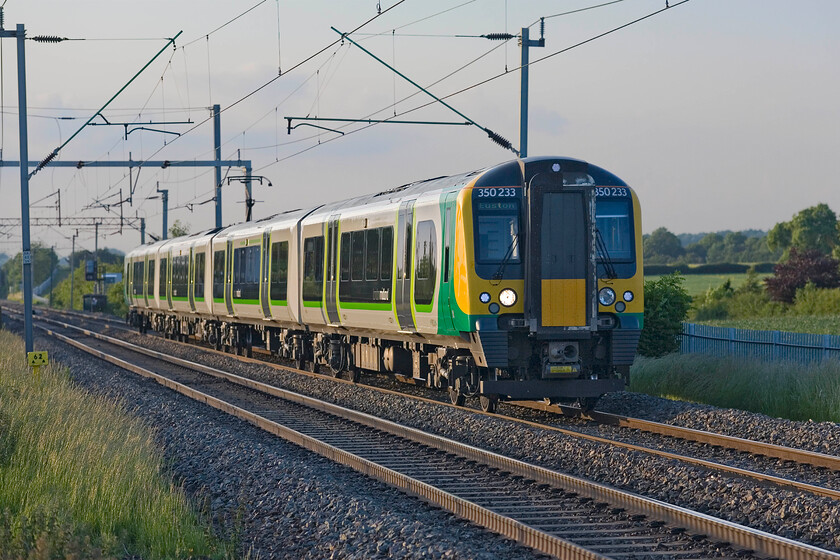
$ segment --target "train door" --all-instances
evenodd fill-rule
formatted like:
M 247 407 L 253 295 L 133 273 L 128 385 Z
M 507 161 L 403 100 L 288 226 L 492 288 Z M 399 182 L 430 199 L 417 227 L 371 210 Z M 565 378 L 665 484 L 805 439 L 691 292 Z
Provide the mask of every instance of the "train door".
M 442 256 L 441 281 L 439 310 L 439 319 L 440 331 L 455 331 L 453 306 L 455 302 L 453 284 L 453 254 L 452 247 L 454 243 L 455 221 L 457 192 L 445 194 L 442 230 Z
M 528 206 L 529 232 L 534 232 L 527 240 L 529 262 L 526 267 L 527 306 L 530 317 L 536 319 L 537 330 L 554 327 L 569 328 L 585 328 L 591 319 L 592 311 L 587 295 L 591 290 L 590 273 L 593 267 L 590 256 L 591 236 L 591 189 L 563 185 L 561 173 L 551 174 L 536 174 L 529 183 Z
M 172 252 L 170 249 L 167 253 L 168 260 L 167 258 L 168 265 L 166 273 L 166 297 L 168 309 L 173 309 L 171 283 L 173 264 L 172 256 Z
M 270 245 L 271 233 L 268 228 L 263 234 L 262 244 L 261 267 L 260 301 L 264 317 L 267 319 L 271 317 L 269 295 L 270 279 Z
M 195 298 L 194 294 L 195 288 L 195 252 L 193 247 L 190 247 L 189 253 L 188 274 L 188 300 L 191 311 L 195 312 Z
M 328 323 L 335 325 L 340 324 L 340 318 L 337 307 L 338 270 L 339 266 L 338 260 L 339 254 L 339 215 L 334 213 L 329 219 L 327 223 L 326 256 L 327 260 L 324 278 L 325 286 L 325 304 Z
M 233 300 L 233 266 L 234 262 L 233 258 L 234 254 L 233 244 L 233 240 L 229 239 L 228 238 L 225 255 L 225 280 L 224 297 L 227 311 L 230 316 L 234 315 Z
M 401 331 L 414 332 L 416 328 L 411 307 L 412 297 L 412 258 L 414 218 L 414 212 L 415 200 L 402 202 L 399 208 L 397 226 L 397 239 L 395 256 L 396 262 L 395 289 L 394 293 L 397 318 Z
M 149 284 L 153 281 L 153 278 L 149 278 L 149 258 L 147 254 L 144 257 L 143 290 L 143 298 L 145 306 L 147 307 L 149 306 L 148 295 L 149 291 L 148 288 Z

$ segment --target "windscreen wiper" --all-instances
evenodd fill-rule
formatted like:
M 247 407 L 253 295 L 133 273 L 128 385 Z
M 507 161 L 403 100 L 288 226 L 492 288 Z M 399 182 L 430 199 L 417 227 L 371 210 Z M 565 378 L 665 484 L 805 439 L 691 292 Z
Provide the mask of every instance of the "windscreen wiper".
M 515 234 L 513 238 L 497 270 L 491 278 L 491 282 L 494 281 L 498 281 L 502 280 L 504 273 L 505 268 L 512 258 L 515 249 L 518 243 L 519 234 Z
M 596 228 L 596 244 L 598 253 L 601 255 L 601 263 L 604 267 L 604 271 L 607 278 L 612 279 L 618 278 L 607 248 L 600 230 Z

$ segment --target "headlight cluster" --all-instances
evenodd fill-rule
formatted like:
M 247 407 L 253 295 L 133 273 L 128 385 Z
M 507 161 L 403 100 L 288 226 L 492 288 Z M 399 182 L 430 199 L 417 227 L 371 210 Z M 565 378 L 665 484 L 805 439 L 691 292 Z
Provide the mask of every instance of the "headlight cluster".
M 491 303 L 492 297 L 490 293 L 486 292 L 481 292 L 479 295 L 479 301 L 483 304 L 489 304 L 488 309 L 492 314 L 498 314 L 501 310 L 501 306 L 508 307 L 515 305 L 518 299 L 518 296 L 514 289 L 506 288 L 498 294 L 498 303 L 494 302 Z
M 615 291 L 612 288 L 606 287 L 600 290 L 598 294 L 599 303 L 604 306 L 612 306 L 614 303 L 616 312 L 623 312 L 626 308 L 626 302 L 628 303 L 633 301 L 635 296 L 633 292 L 629 290 L 625 291 L 622 295 L 623 301 L 616 302 L 617 298 Z

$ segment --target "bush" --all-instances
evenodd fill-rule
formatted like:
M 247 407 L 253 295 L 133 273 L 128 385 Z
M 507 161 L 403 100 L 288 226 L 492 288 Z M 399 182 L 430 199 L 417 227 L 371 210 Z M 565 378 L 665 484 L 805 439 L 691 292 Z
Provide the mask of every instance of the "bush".
M 682 323 L 685 319 L 691 304 L 691 298 L 683 286 L 684 279 L 676 273 L 660 277 L 657 281 L 646 281 L 644 287 L 645 311 L 644 325 L 639 342 L 639 353 L 645 356 L 654 357 L 660 356 L 679 350 L 679 337 L 682 331 Z
M 840 261 L 814 250 L 799 251 L 795 248 L 791 248 L 789 259 L 785 262 L 776 264 L 774 276 L 764 279 L 772 300 L 789 303 L 793 303 L 797 290 L 805 287 L 809 282 L 818 288 L 833 288 L 840 287 Z
M 817 288 L 813 283 L 809 283 L 796 292 L 794 309 L 797 314 L 802 315 L 819 315 L 840 314 L 840 289 L 823 289 Z

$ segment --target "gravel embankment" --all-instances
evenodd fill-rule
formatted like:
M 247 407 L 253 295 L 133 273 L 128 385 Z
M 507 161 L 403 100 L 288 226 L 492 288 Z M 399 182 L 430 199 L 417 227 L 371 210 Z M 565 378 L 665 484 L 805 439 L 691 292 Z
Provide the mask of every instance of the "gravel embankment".
M 508 420 L 477 415 L 464 410 L 415 402 L 400 396 L 380 394 L 364 387 L 333 383 L 329 380 L 312 378 L 259 365 L 245 364 L 227 356 L 206 352 L 199 348 L 178 346 L 178 355 L 286 388 L 521 459 L 770 532 L 840 552 L 840 503 L 830 499 L 778 488 L 635 452 L 589 442 L 535 428 L 512 427 Z M 780 434 L 787 429 L 785 437 L 776 437 L 774 443 L 826 451 L 822 443 L 840 442 L 840 425 L 826 424 L 818 437 L 810 433 L 814 424 L 782 421 L 754 414 L 670 401 L 628 393 L 608 397 L 601 408 L 659 420 L 668 419 L 704 429 L 711 429 L 713 424 L 726 426 L 742 437 L 761 438 L 762 434 Z M 122 332 L 119 336 L 161 350 L 172 347 L 172 342 Z M 741 418 L 742 426 L 733 428 L 733 419 Z M 703 421 L 689 422 L 695 414 Z
M 241 421 L 168 390 L 154 382 L 119 369 L 51 339 L 36 336 L 37 346 L 50 352 L 51 359 L 69 366 L 74 380 L 94 393 L 110 395 L 122 402 L 127 409 L 144 418 L 155 432 L 175 478 L 180 481 L 195 503 L 209 514 L 219 533 L 241 542 L 241 555 L 262 558 L 429 558 L 520 559 L 542 557 L 529 549 L 470 524 L 386 486 L 268 434 Z

